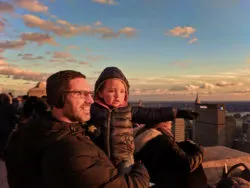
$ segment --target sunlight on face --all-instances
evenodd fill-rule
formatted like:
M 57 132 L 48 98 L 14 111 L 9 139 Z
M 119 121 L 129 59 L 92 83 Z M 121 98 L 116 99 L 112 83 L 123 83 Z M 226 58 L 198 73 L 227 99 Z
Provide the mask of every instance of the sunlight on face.
M 90 118 L 90 107 L 93 102 L 93 99 L 90 93 L 86 96 L 82 96 L 76 93 L 69 93 L 65 95 L 65 97 L 63 111 L 63 115 L 67 118 L 72 122 L 76 122 L 77 121 L 83 123 L 89 120 Z M 69 91 L 90 91 L 90 87 L 86 79 L 81 78 L 78 78 L 71 80 L 69 84 Z
M 119 79 L 109 79 L 105 81 L 105 84 L 103 90 L 99 92 L 99 96 L 104 100 L 107 105 L 114 107 L 119 107 L 124 104 L 126 95 L 126 89 L 124 83 Z

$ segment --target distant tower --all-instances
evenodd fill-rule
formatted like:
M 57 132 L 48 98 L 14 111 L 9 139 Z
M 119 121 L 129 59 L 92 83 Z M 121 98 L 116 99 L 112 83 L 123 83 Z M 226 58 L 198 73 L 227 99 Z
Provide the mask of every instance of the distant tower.
M 196 101 L 195 99 L 195 104 L 200 104 L 201 102 L 199 98 L 199 95 L 197 91 Z
M 192 123 L 193 127 L 192 125 L 192 138 L 191 139 L 195 141 L 196 137 L 195 139 L 196 131 L 196 120 L 193 120 Z M 197 93 L 194 105 L 194 110 L 198 109 L 197 108 L 197 105 L 198 107 L 201 103 L 198 92 Z

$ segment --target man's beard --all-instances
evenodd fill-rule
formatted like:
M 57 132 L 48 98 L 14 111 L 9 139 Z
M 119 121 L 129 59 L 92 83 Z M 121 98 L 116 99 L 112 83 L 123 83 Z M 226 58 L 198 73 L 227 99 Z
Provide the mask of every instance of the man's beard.
M 79 113 L 73 112 L 72 108 L 68 109 L 66 109 L 68 110 L 64 112 L 64 116 L 68 118 L 71 122 L 80 122 L 81 121 L 78 114 Z

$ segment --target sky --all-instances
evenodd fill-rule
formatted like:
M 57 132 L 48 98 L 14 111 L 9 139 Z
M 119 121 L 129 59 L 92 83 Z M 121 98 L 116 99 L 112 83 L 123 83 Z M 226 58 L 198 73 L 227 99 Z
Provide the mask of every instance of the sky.
M 129 80 L 130 86 L 130 100 L 135 101 L 140 99 L 146 101 L 194 101 L 198 91 L 201 101 L 243 101 L 250 100 L 250 1 L 245 0 L 100 0 L 0 0 L 0 92 L 12 91 L 16 95 L 25 94 L 40 81 L 45 81 L 49 75 L 61 70 L 74 70 L 79 71 L 86 75 L 92 87 L 102 70 L 108 66 L 115 66 L 121 69 Z

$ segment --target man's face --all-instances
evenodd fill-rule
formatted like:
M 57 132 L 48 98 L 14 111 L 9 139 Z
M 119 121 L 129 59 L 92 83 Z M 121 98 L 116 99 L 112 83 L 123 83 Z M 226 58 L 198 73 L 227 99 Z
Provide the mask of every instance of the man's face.
M 78 122 L 76 121 L 83 123 L 89 120 L 90 118 L 90 107 L 93 102 L 93 99 L 90 92 L 90 87 L 86 79 L 82 78 L 75 78 L 70 81 L 69 84 L 68 90 L 64 92 L 64 105 L 62 111 L 63 114 L 69 121 L 74 122 Z
M 99 92 L 99 96 L 104 100 L 107 105 L 114 107 L 119 107 L 124 104 L 124 102 L 126 94 L 126 90 L 124 85 L 122 81 L 118 79 L 109 79 L 105 81 L 105 84 L 103 90 Z

